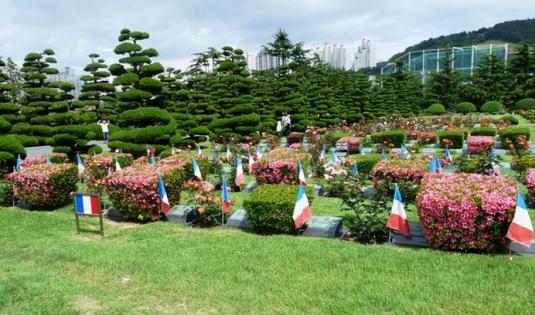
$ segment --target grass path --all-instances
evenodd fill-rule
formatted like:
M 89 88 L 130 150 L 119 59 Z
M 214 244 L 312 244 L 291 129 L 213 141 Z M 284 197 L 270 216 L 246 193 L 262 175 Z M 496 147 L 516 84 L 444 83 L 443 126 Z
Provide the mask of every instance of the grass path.
M 380 245 L 368 246 L 332 240 L 286 236 L 262 236 L 224 229 L 194 229 L 162 222 L 140 225 L 124 225 L 106 221 L 106 238 L 102 241 L 94 234 L 76 235 L 70 206 L 53 212 L 30 212 L 13 208 L 0 208 L 0 313 L 13 314 L 68 314 L 85 313 L 108 314 L 143 313 L 276 314 L 346 314 L 350 313 L 369 314 L 385 313 L 400 314 L 505 314 L 530 313 L 535 307 L 535 260 L 518 256 L 511 262 L 504 256 L 461 254 L 427 250 L 417 250 Z M 84 227 L 96 228 L 97 220 L 83 219 Z

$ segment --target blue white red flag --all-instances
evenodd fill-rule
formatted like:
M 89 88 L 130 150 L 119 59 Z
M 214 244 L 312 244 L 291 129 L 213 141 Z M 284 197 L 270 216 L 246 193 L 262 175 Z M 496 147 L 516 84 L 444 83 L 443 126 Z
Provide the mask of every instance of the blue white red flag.
M 359 171 L 358 170 L 358 166 L 356 162 L 354 163 L 353 164 L 352 168 L 354 175 L 358 175 Z
M 296 229 L 300 229 L 312 216 L 310 204 L 305 192 L 304 186 L 300 185 L 293 213 L 293 219 Z
M 170 205 L 165 187 L 164 183 L 162 178 L 160 176 L 158 186 L 158 191 L 160 202 L 160 208 L 161 212 L 167 215 L 170 209 Z
M 517 196 L 517 204 L 514 217 L 509 227 L 506 237 L 513 241 L 522 245 L 529 248 L 535 236 L 532 224 L 525 201 L 519 193 Z
M 83 173 L 85 171 L 85 167 L 82 159 L 78 153 L 77 156 L 77 161 L 78 171 L 79 173 Z
M 252 174 L 253 171 L 254 159 L 251 153 L 249 151 L 248 153 L 248 170 L 249 174 Z
M 157 164 L 156 160 L 153 154 L 151 154 L 150 157 L 150 164 L 154 166 Z
M 120 164 L 118 159 L 116 157 L 115 160 L 115 170 L 117 171 L 121 171 L 122 169 L 121 165 Z
M 382 150 L 381 157 L 382 160 L 386 161 L 387 160 L 387 156 L 384 150 Z
M 203 180 L 203 179 L 200 168 L 196 159 L 192 159 L 193 172 L 195 177 L 201 181 Z
M 15 170 L 18 171 L 22 170 L 22 168 L 21 164 L 23 160 L 22 159 L 20 155 L 21 154 L 18 154 L 16 162 Z
M 240 156 L 236 160 L 236 173 L 235 182 L 236 186 L 238 186 L 242 185 L 245 181 L 245 180 L 242 163 Z
M 302 185 L 306 185 L 306 177 L 304 172 L 303 167 L 300 161 L 298 163 L 298 179 L 300 184 Z
M 223 211 L 225 213 L 229 212 L 231 209 L 231 202 L 230 198 L 227 184 L 225 179 L 222 179 L 222 190 L 221 195 Z
M 410 227 L 408 222 L 407 217 L 401 195 L 398 187 L 396 186 L 394 194 L 393 202 L 391 212 L 386 225 L 389 228 L 397 231 L 407 237 L 410 237 Z
M 97 195 L 89 195 L 75 194 L 75 210 L 77 214 L 82 215 L 99 215 L 101 210 L 100 201 Z

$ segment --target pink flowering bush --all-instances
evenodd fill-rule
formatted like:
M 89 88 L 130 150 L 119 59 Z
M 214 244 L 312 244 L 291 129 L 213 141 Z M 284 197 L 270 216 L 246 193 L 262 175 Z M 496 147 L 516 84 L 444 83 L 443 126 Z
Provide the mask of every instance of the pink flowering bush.
M 258 184 L 298 184 L 297 171 L 297 162 L 300 161 L 304 166 L 306 163 L 307 155 L 290 149 L 278 148 L 265 154 L 261 160 L 254 162 L 252 172 Z
M 353 154 L 358 153 L 360 147 L 359 144 L 359 138 L 355 137 L 346 136 L 339 139 L 338 142 L 342 142 L 346 143 L 346 147 L 349 154 Z
M 53 164 L 49 165 L 45 163 L 32 166 L 25 168 L 18 172 L 11 173 L 7 178 L 13 185 L 14 196 L 25 204 L 37 210 L 43 209 L 48 210 L 54 209 L 67 204 L 71 201 L 71 193 L 76 191 L 76 185 L 78 181 L 78 171 L 76 165 L 72 164 Z
M 21 167 L 24 168 L 42 164 L 46 164 L 47 159 L 47 155 L 51 162 L 52 163 L 64 163 L 68 162 L 68 158 L 66 154 L 62 153 L 50 153 L 52 154 L 44 155 L 39 155 L 31 157 L 29 157 L 25 159 L 21 162 Z
M 131 166 L 126 168 L 119 172 L 116 172 L 105 178 L 104 185 L 114 208 L 124 217 L 131 220 L 146 221 L 152 221 L 157 220 L 161 217 L 160 208 L 160 203 L 157 186 L 159 177 L 163 178 L 170 205 L 179 204 L 183 180 L 182 172 L 186 162 L 175 161 L 154 166 L 149 164 Z
M 463 251 L 493 251 L 504 248 L 507 243 L 505 235 L 516 206 L 517 185 L 512 178 L 463 173 L 440 173 L 438 174 L 429 174 L 423 181 L 416 200 L 416 204 L 425 235 L 432 247 L 448 250 Z
M 116 171 L 116 159 L 118 160 L 122 168 L 130 166 L 133 161 L 133 156 L 129 153 L 105 153 L 87 158 L 84 162 L 85 168 L 83 175 L 83 177 L 89 191 L 101 193 L 104 187 L 103 184 L 106 177 L 112 171 Z
M 531 205 L 535 204 L 535 169 L 533 168 L 529 168 L 526 173 L 526 177 L 525 177 L 528 190 L 528 200 Z
M 296 150 L 297 150 L 301 147 L 301 143 L 291 143 L 293 144 L 289 145 L 289 149 Z
M 380 195 L 390 195 L 393 193 L 395 184 L 397 183 L 403 196 L 406 201 L 413 201 L 419 188 L 420 183 L 428 171 L 429 159 L 402 159 L 396 158 L 392 159 L 379 161 L 373 168 L 371 174 L 374 186 Z
M 470 154 L 477 154 L 489 152 L 495 144 L 495 140 L 494 137 L 488 136 L 471 136 L 467 138 L 468 152 Z

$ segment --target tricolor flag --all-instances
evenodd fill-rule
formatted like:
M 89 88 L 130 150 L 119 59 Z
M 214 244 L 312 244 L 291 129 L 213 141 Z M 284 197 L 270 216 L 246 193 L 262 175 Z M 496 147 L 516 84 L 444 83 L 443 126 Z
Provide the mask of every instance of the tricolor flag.
M 259 147 L 258 147 L 256 151 L 258 160 L 262 159 L 263 155 L 263 149 Z
M 300 185 L 293 213 L 293 219 L 296 229 L 300 229 L 312 216 L 308 198 L 307 198 L 304 187 L 303 185 Z
M 197 147 L 197 153 L 198 155 L 202 155 L 202 150 L 200 146 L 198 144 Z
M 445 160 L 449 162 L 453 162 L 453 160 L 448 148 L 449 147 L 446 147 L 444 152 L 444 156 Z
M 95 157 L 96 155 L 96 153 L 94 149 L 92 152 L 92 156 Z
M 299 160 L 298 165 L 298 179 L 300 184 L 302 185 L 306 185 L 306 179 L 305 174 L 301 163 Z
M 151 154 L 150 157 L 150 164 L 152 165 L 156 165 L 157 163 L 153 154 Z
M 331 151 L 332 154 L 331 159 L 331 163 L 335 166 L 337 167 L 338 165 L 338 159 L 336 154 L 336 150 L 333 148 Z
M 85 167 L 82 159 L 78 153 L 77 155 L 77 164 L 79 173 L 83 173 L 85 171 Z
M 226 147 L 226 157 L 228 161 L 231 161 L 232 157 L 232 155 L 228 144 Z
M 398 186 L 396 185 L 392 207 L 391 212 L 386 225 L 389 228 L 397 231 L 407 237 L 410 237 L 410 227 L 407 218 L 402 199 Z
M 252 174 L 253 170 L 254 159 L 251 153 L 249 151 L 248 153 L 248 170 L 249 174 Z
M 146 144 L 146 150 L 147 156 L 150 156 L 151 153 L 150 146 L 149 144 Z
M 111 167 L 108 167 L 108 175 L 111 175 L 113 172 Z
M 203 179 L 200 168 L 196 160 L 197 159 L 192 159 L 193 172 L 195 177 L 201 181 L 203 180 Z
M 382 150 L 381 157 L 382 160 L 386 161 L 387 160 L 387 156 L 384 150 Z
M 245 181 L 245 180 L 242 163 L 241 158 L 238 157 L 236 160 L 236 171 L 235 184 L 238 186 L 242 185 Z
M 442 166 L 440 160 L 436 154 L 435 155 L 435 165 L 437 172 L 443 171 L 442 170 Z
M 171 151 L 171 155 L 175 155 L 176 153 L 176 149 L 174 145 L 172 145 Z
M 46 163 L 47 165 L 51 165 L 52 164 L 50 159 L 48 155 L 47 155 L 46 159 Z
M 230 211 L 231 209 L 231 201 L 229 195 L 227 184 L 225 179 L 222 179 L 222 190 L 221 195 L 223 212 L 226 213 Z
M 87 195 L 75 194 L 75 210 L 77 214 L 82 215 L 99 215 L 101 210 L 100 201 L 97 195 Z
M 18 154 L 16 162 L 15 170 L 18 171 L 22 170 L 22 168 L 21 164 L 23 160 L 22 159 L 20 155 L 21 154 Z
M 408 152 L 403 143 L 401 146 L 401 148 L 400 153 L 402 158 L 405 159 L 407 158 L 408 154 Z
M 519 193 L 517 196 L 517 203 L 515 212 L 514 217 L 509 227 L 506 237 L 513 241 L 522 245 L 529 248 L 535 236 L 533 228 L 527 208 L 524 200 Z
M 214 152 L 213 151 L 211 161 L 213 165 L 216 165 L 218 162 L 217 154 Z
M 492 164 L 493 174 L 495 176 L 500 176 L 500 168 L 499 164 L 498 164 L 494 162 L 490 163 Z
M 358 175 L 359 171 L 358 173 L 358 166 L 356 162 L 354 163 L 353 164 L 352 168 L 354 175 Z
M 326 158 L 325 146 L 323 146 L 323 147 L 320 154 L 319 161 L 322 163 L 324 163 Z
M 438 173 L 441 171 L 442 167 L 440 162 L 437 156 L 434 156 L 430 161 L 429 168 L 429 172 L 432 173 Z
M 160 208 L 161 212 L 167 215 L 170 209 L 170 205 L 166 191 L 163 180 L 160 176 L 158 186 L 158 191 L 160 202 Z
M 121 171 L 122 169 L 121 165 L 120 164 L 118 159 L 116 157 L 115 160 L 115 170 L 117 171 Z

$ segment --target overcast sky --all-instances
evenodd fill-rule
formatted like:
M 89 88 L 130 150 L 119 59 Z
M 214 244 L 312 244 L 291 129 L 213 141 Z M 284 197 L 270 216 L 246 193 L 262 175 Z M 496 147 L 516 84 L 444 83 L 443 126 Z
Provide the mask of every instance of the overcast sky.
M 54 48 L 60 66 L 70 66 L 80 69 L 87 63 L 89 53 L 96 52 L 105 57 L 109 64 L 118 58 L 112 53 L 120 30 L 125 27 L 150 33 L 150 39 L 143 41 L 142 46 L 156 48 L 161 54 L 156 60 L 167 66 L 182 68 L 187 67 L 193 53 L 205 50 L 208 46 L 219 47 L 229 45 L 242 48 L 250 54 L 256 53 L 262 45 L 271 40 L 273 32 L 280 27 L 286 30 L 294 42 L 303 41 L 307 47 L 312 48 L 327 42 L 355 46 L 365 37 L 371 40 L 376 50 L 377 61 L 388 59 L 393 54 L 430 37 L 491 26 L 502 21 L 535 17 L 535 6 L 532 0 L 447 0 L 433 1 L 391 0 L 361 1 L 357 0 L 299 0 L 229 1 L 207 0 L 188 1 L 182 0 L 88 0 L 0 0 L 0 56 L 10 56 L 19 62 L 29 51 L 41 51 L 45 48 Z

